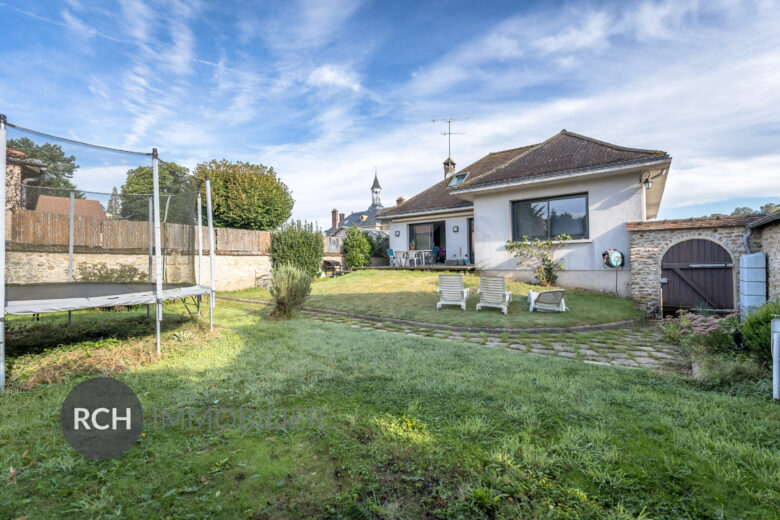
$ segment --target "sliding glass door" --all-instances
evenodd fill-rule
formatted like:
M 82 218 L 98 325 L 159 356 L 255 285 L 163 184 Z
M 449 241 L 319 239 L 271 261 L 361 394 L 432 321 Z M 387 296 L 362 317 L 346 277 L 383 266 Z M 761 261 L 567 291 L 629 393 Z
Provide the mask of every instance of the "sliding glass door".
M 410 225 L 410 231 L 409 235 L 410 239 L 409 248 L 417 250 L 432 250 L 434 244 L 433 241 L 433 223 L 426 223 L 424 224 L 416 224 Z

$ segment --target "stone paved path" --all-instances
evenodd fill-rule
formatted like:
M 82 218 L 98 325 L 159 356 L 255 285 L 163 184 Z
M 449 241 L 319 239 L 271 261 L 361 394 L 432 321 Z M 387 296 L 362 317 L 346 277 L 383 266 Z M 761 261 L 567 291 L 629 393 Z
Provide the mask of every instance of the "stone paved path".
M 638 328 L 603 330 L 587 332 L 514 334 L 510 333 L 491 335 L 484 333 L 456 332 L 426 327 L 402 325 L 389 322 L 379 322 L 343 316 L 304 311 L 305 316 L 316 321 L 343 324 L 356 328 L 400 333 L 412 336 L 423 336 L 483 345 L 490 348 L 499 348 L 514 352 L 563 357 L 597 365 L 607 365 L 688 374 L 690 370 L 689 362 L 682 354 L 679 347 L 664 342 L 663 338 L 654 328 Z

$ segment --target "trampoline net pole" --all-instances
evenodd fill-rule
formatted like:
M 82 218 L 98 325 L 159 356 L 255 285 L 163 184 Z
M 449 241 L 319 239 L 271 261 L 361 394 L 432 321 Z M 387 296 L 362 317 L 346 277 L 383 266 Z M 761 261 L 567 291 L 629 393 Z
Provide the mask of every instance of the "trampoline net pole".
M 150 284 L 153 282 L 153 266 L 154 244 L 154 225 L 153 221 L 154 209 L 153 197 L 151 195 L 148 199 L 148 228 L 149 244 L 148 267 L 148 280 Z M 147 317 L 150 317 L 150 312 L 151 306 L 147 303 Z
M 198 285 L 202 285 L 203 281 L 202 280 L 202 215 L 201 196 L 198 192 L 197 199 L 197 226 L 198 262 L 198 276 L 197 281 Z
M 213 224 L 212 206 L 210 182 L 210 177 L 207 176 L 205 181 L 207 212 L 207 217 L 209 232 L 209 247 L 210 269 L 210 296 L 209 300 L 210 310 L 210 330 L 213 330 L 213 310 L 215 306 L 215 240 Z
M 4 391 L 5 385 L 5 284 L 5 269 L 6 257 L 5 253 L 6 243 L 6 228 L 5 224 L 6 214 L 6 159 L 7 147 L 6 140 L 7 136 L 6 129 L 6 116 L 0 113 L 0 173 L 1 171 L 4 179 L 0 183 L 0 205 L 2 205 L 2 211 L 0 211 L 0 241 L 3 245 L 0 249 L 0 305 L 2 305 L 2 312 L 0 312 L 0 392 Z
M 160 342 L 160 322 L 162 319 L 163 279 L 161 228 L 160 222 L 159 177 L 159 165 L 158 152 L 156 148 L 153 149 L 153 195 L 154 217 L 154 229 L 156 269 L 156 336 L 157 354 L 159 355 L 161 351 Z
M 68 251 L 69 258 L 68 259 L 68 282 L 73 282 L 74 243 L 75 227 L 75 195 L 73 190 L 70 190 L 69 211 L 69 228 Z M 72 325 L 72 311 L 68 311 L 68 323 Z

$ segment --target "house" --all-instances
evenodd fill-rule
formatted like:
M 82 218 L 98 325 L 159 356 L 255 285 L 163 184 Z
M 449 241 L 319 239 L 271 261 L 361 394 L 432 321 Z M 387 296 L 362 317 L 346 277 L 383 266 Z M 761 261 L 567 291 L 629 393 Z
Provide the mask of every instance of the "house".
M 40 190 L 34 188 L 42 186 L 47 172 L 46 167 L 42 161 L 29 157 L 23 152 L 7 148 L 6 153 L 6 210 L 17 208 L 32 209 L 36 206 Z
M 70 200 L 69 196 L 59 196 L 39 195 L 35 211 L 61 214 L 66 215 L 70 215 Z M 87 216 L 102 219 L 108 218 L 99 200 L 74 198 L 74 215 L 79 216 Z
M 626 297 L 629 293 L 631 261 L 629 256 L 630 238 L 627 226 L 628 221 L 645 221 L 657 215 L 672 158 L 666 152 L 618 146 L 564 130 L 540 143 L 489 154 L 458 172 L 451 157 L 444 162 L 444 179 L 402 203 L 380 213 L 377 218 L 389 224 L 390 246 L 393 250 L 431 249 L 435 246 L 446 251 L 446 258 L 450 263 L 468 259 L 483 272 L 528 281 L 535 280 L 531 269 L 518 267 L 518 260 L 505 250 L 506 241 L 526 236 L 547 239 L 562 233 L 571 235 L 573 239 L 557 256 L 566 269 L 559 274 L 559 284 L 563 286 L 616 291 Z M 608 249 L 618 249 L 627 257 L 624 269 L 615 271 L 603 268 L 602 253 Z

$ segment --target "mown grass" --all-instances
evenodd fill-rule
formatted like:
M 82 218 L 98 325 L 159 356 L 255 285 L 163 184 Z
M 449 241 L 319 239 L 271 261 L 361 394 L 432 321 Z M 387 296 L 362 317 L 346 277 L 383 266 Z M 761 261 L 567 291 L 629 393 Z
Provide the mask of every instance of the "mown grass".
M 158 362 L 117 375 L 137 392 L 147 414 L 144 438 L 119 460 L 97 462 L 82 458 L 66 444 L 59 430 L 59 411 L 64 397 L 80 379 L 0 395 L 0 468 L 14 468 L 15 476 L 0 483 L 0 518 L 42 518 L 632 518 L 772 518 L 780 514 L 780 441 L 777 436 L 778 407 L 766 399 L 729 396 L 703 391 L 683 378 L 641 371 L 588 366 L 574 361 L 511 353 L 451 341 L 364 330 L 300 319 L 276 323 L 248 305 L 218 302 L 219 335 L 166 355 Z M 218 406 L 271 409 L 277 421 L 282 409 L 317 407 L 324 412 L 322 429 L 258 431 L 152 428 L 151 409 Z
M 508 290 L 513 290 L 513 301 L 510 305 L 508 315 L 503 315 L 499 309 L 491 308 L 476 312 L 476 305 L 479 301 L 479 275 L 464 274 L 464 286 L 471 288 L 466 312 L 455 306 L 446 306 L 437 311 L 438 293 L 438 274 L 426 272 L 363 270 L 334 278 L 320 278 L 312 286 L 312 293 L 306 301 L 307 306 L 393 318 L 461 326 L 523 328 L 558 327 L 605 323 L 638 318 L 642 315 L 632 300 L 625 298 L 618 298 L 611 294 L 582 290 L 568 290 L 565 299 L 570 311 L 565 313 L 528 312 L 527 294 L 529 289 L 538 287 L 519 282 L 507 282 Z M 270 300 L 271 296 L 268 290 L 258 288 L 221 294 L 239 297 Z

